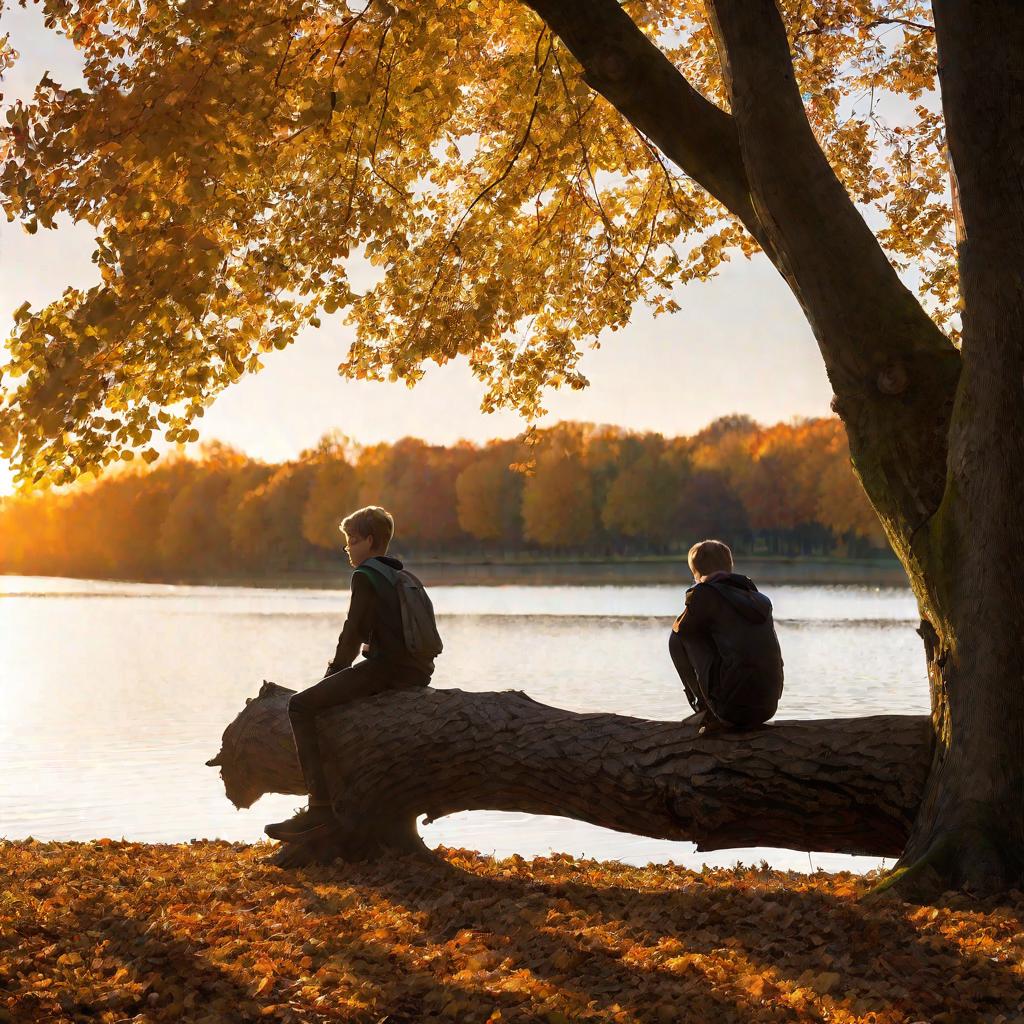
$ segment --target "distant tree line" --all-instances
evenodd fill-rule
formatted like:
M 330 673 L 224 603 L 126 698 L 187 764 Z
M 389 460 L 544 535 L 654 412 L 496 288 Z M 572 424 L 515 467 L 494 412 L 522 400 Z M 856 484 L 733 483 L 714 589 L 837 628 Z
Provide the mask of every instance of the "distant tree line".
M 5 498 L 0 506 L 0 571 L 33 574 L 160 579 L 253 574 L 337 566 L 343 558 L 338 522 L 350 509 L 378 503 L 393 511 L 397 524 L 396 551 L 420 556 L 501 557 L 528 555 L 588 556 L 680 554 L 696 539 L 718 536 L 743 553 L 865 555 L 888 547 L 851 468 L 844 428 L 837 418 L 817 418 L 765 427 L 742 415 L 718 419 L 693 437 L 672 437 L 567 421 L 541 431 L 532 445 L 520 438 L 444 447 L 407 437 L 393 444 L 359 446 L 334 433 L 293 461 L 273 466 L 218 443 L 206 444 L 194 458 L 172 453 L 150 468 L 127 464 L 90 483 Z

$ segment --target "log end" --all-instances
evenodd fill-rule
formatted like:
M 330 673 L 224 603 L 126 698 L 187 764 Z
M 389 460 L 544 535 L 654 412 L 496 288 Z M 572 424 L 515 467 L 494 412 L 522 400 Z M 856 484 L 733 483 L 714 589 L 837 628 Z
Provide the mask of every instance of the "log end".
M 244 707 L 223 732 L 220 751 L 205 764 L 219 768 L 227 796 L 236 808 L 248 808 L 265 793 L 272 792 L 304 795 L 306 791 L 296 753 L 287 712 L 287 702 L 294 691 L 275 683 L 264 680 L 258 695 L 246 699 Z

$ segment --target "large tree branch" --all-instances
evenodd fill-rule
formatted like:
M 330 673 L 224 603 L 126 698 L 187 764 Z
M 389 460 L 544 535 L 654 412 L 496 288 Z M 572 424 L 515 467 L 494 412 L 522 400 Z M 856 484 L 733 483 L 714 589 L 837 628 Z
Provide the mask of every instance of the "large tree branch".
M 468 693 L 457 690 L 426 689 L 392 693 L 355 702 L 319 717 L 320 742 L 338 826 L 334 838 L 314 849 L 283 851 L 283 863 L 328 856 L 364 857 L 389 849 L 421 849 L 414 822 L 420 813 L 435 818 L 462 810 L 492 809 L 567 816 L 616 830 L 667 839 L 693 841 L 703 850 L 764 845 L 895 857 L 902 850 L 928 771 L 932 729 L 925 716 L 884 716 L 847 720 L 785 722 L 748 732 L 699 737 L 694 727 L 606 714 L 578 714 L 537 703 L 521 693 Z M 220 765 L 228 797 L 238 806 L 249 806 L 265 792 L 304 793 L 287 714 L 288 689 L 268 683 L 225 731 L 221 751 L 208 763 Z
M 894 541 L 906 557 L 913 534 L 937 510 L 945 488 L 945 456 L 950 415 L 960 363 L 957 351 L 901 281 L 819 145 L 806 118 L 784 23 L 775 0 L 708 0 L 755 210 L 773 244 L 775 262 L 800 302 L 817 339 L 836 395 L 836 406 L 847 426 L 856 466 Z
M 770 245 L 752 205 L 733 118 L 696 91 L 659 48 L 641 30 L 615 0 L 525 0 L 561 40 L 583 68 L 585 80 L 688 175 L 737 216 L 762 247 Z
M 818 341 L 836 397 L 835 406 L 847 425 L 856 467 L 905 564 L 913 562 L 911 540 L 939 507 L 946 484 L 945 456 L 950 414 L 960 365 L 959 354 L 899 278 L 841 182 L 836 178 L 808 123 L 794 72 L 786 31 L 775 0 L 719 0 L 709 3 L 731 101 L 731 115 L 702 97 L 614 0 L 526 0 L 582 64 L 586 81 L 664 153 L 738 217 L 786 279 L 803 308 Z

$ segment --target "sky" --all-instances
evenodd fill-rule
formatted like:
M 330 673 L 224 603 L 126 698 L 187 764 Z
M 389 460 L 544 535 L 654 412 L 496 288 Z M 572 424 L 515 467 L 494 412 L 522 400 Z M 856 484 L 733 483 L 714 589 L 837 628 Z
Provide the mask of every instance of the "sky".
M 547 423 L 567 419 L 604 423 L 674 435 L 693 433 L 721 414 L 745 413 L 766 424 L 799 416 L 828 415 L 831 392 L 817 347 L 795 299 L 770 263 L 760 255 L 748 261 L 737 255 L 713 281 L 680 287 L 675 296 L 682 308 L 678 313 L 655 318 L 640 306 L 626 329 L 602 336 L 600 348 L 585 352 L 580 368 L 592 384 L 583 392 L 549 392 Z M 256 457 L 278 462 L 294 456 L 334 428 L 361 443 L 375 443 L 412 435 L 439 444 L 515 435 L 524 425 L 516 413 L 481 413 L 482 386 L 473 379 L 463 358 L 440 368 L 430 364 L 425 379 L 410 391 L 404 384 L 345 381 L 336 373 L 354 336 L 340 314 L 322 317 L 322 328 L 306 330 L 290 348 L 264 356 L 265 369 L 225 390 L 197 424 L 203 440 L 222 439 Z M 98 279 L 90 258 L 93 240 L 90 228 L 68 224 L 30 236 L 17 224 L 0 223 L 0 331 L 9 336 L 12 311 L 27 299 L 37 309 L 69 286 L 88 286 Z M 44 29 L 35 8 L 8 7 L 0 21 L 0 35 L 8 31 L 21 59 L 3 82 L 4 104 L 29 95 L 44 71 L 69 88 L 80 83 L 78 60 L 70 44 Z M 0 494 L 10 489 L 10 472 L 0 460 Z

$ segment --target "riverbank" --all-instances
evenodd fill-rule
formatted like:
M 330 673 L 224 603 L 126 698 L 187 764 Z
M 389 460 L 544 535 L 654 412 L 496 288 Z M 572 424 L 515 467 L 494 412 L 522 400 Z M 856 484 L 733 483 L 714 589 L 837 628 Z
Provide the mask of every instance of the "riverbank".
M 693 578 L 685 558 L 652 557 L 640 559 L 613 558 L 570 561 L 412 561 L 416 571 L 427 585 L 628 585 L 675 584 L 685 587 L 693 584 Z M 872 584 L 878 586 L 908 586 L 905 572 L 895 559 L 853 560 L 834 558 L 759 558 L 738 556 L 735 569 L 761 583 L 778 584 Z
M 1024 893 L 1000 905 L 951 894 L 935 907 L 918 908 L 892 899 L 863 899 L 873 879 L 849 874 L 804 875 L 753 869 L 691 871 L 668 864 L 641 868 L 562 856 L 497 861 L 468 851 L 446 850 L 433 865 L 407 860 L 286 872 L 262 863 L 272 847 L 221 842 L 153 845 L 101 840 L 82 844 L 25 841 L 0 841 L 0 1021 L 200 1022 L 251 1021 L 417 1024 L 423 1021 L 670 1024 L 830 1021 L 845 1024 L 1011 1024 L 1024 1020 Z
M 616 557 L 569 560 L 526 558 L 517 559 L 421 558 L 410 556 L 409 563 L 427 586 L 492 585 L 561 586 L 565 585 L 624 586 L 671 584 L 687 587 L 693 582 L 685 557 L 620 558 Z M 757 583 L 827 585 L 858 584 L 889 587 L 908 587 L 907 578 L 900 564 L 892 558 L 869 559 L 758 557 L 737 557 L 736 571 L 751 576 Z M 238 575 L 222 574 L 181 575 L 149 580 L 126 579 L 115 575 L 86 577 L 117 582 L 147 582 L 151 583 L 299 589 L 333 589 L 347 586 L 351 568 L 340 560 L 333 566 L 303 570 Z

